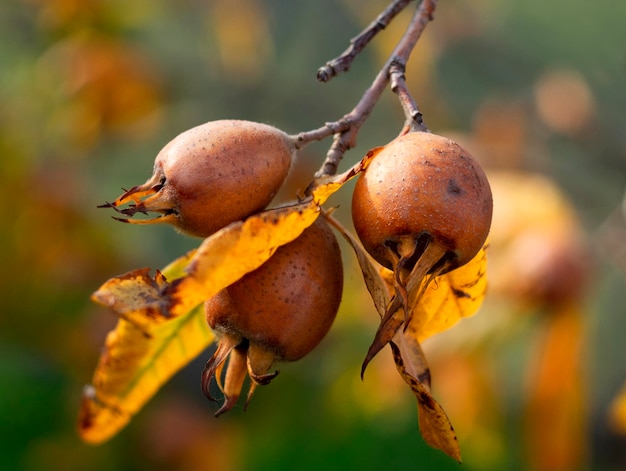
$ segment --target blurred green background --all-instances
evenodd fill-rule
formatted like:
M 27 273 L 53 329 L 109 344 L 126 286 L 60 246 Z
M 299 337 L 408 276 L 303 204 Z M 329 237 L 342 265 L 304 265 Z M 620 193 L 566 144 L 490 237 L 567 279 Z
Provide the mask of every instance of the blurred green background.
M 417 425 L 415 399 L 398 378 L 387 351 L 373 362 L 363 382 L 359 378 L 360 364 L 375 331 L 377 318 L 350 253 L 346 248 L 346 293 L 336 325 L 314 354 L 295 364 L 283 365 L 278 380 L 258 391 L 246 414 L 238 407 L 224 417 L 212 418 L 216 405 L 205 400 L 198 385 L 208 351 L 178 374 L 117 437 L 100 446 L 84 445 L 74 431 L 83 385 L 89 382 L 107 331 L 116 324 L 113 314 L 91 303 L 88 296 L 107 278 L 141 266 L 161 267 L 199 243 L 166 227 L 136 227 L 119 224 L 97 206 L 149 178 L 155 153 L 179 132 L 208 120 L 236 118 L 267 122 L 295 134 L 338 119 L 353 108 L 400 36 L 411 14 L 407 10 L 356 60 L 350 72 L 322 85 L 314 80 L 317 68 L 346 48 L 350 40 L 386 6 L 380 0 L 174 0 L 7 0 L 0 5 L 0 253 L 2 259 L 0 333 L 0 467 L 4 470 L 105 470 L 460 469 L 458 464 L 423 444 Z M 584 282 L 568 284 L 568 265 L 549 264 L 583 324 L 584 355 L 572 358 L 581 400 L 572 414 L 581 417 L 581 429 L 566 451 L 570 470 L 620 470 L 626 468 L 626 441 L 609 412 L 626 376 L 626 331 L 624 191 L 626 187 L 626 40 L 626 3 L 615 0 L 441 1 L 408 66 L 407 81 L 432 131 L 453 136 L 473 150 L 489 172 L 540 173 L 577 217 L 574 230 L 584 241 L 573 250 L 574 266 L 589 276 Z M 543 322 L 562 307 L 561 299 L 514 293 L 523 272 L 500 288 L 497 279 L 480 314 L 424 344 L 433 370 L 434 391 L 457 429 L 467 470 L 547 470 L 550 452 L 535 456 L 527 432 L 538 419 L 527 407 L 533 349 L 545 333 Z M 394 95 L 386 93 L 360 134 L 357 148 L 346 154 L 342 169 L 355 162 L 370 148 L 390 141 L 404 121 Z M 282 198 L 292 198 L 307 185 L 331 142 L 325 141 L 305 148 Z M 349 185 L 331 200 L 338 217 L 349 224 Z M 536 209 L 546 202 L 522 191 L 516 197 Z M 495 203 L 515 221 L 516 213 L 497 199 Z M 495 243 L 490 257 L 497 262 L 502 246 Z M 551 364 L 558 377 L 562 365 Z

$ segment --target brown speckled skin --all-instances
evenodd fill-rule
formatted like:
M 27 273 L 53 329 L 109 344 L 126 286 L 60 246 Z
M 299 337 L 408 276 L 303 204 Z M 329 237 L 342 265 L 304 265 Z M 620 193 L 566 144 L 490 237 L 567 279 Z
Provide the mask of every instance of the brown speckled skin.
M 429 234 L 448 251 L 455 252 L 457 257 L 450 269 L 467 263 L 481 248 L 488 234 L 492 216 L 492 194 L 486 175 L 478 163 L 466 150 L 450 139 L 430 133 L 414 132 L 402 136 L 393 141 L 378 153 L 356 183 L 352 201 L 352 215 L 355 229 L 366 250 L 382 265 L 392 268 L 384 243 L 399 236 Z
M 205 303 L 208 325 L 219 334 L 239 337 L 272 352 L 277 360 L 294 361 L 309 353 L 324 337 L 333 323 L 341 301 L 343 285 L 343 272 L 340 250 L 335 236 L 321 215 L 315 223 L 293 242 L 279 248 L 271 258 L 261 267 L 245 276 L 212 299 Z
M 206 123 L 183 132 L 167 144 L 156 157 L 153 180 L 158 181 L 158 177 L 165 176 L 166 182 L 160 192 L 162 199 L 173 205 L 178 215 L 176 226 L 183 232 L 200 237 L 206 237 L 236 220 L 240 220 L 265 208 L 275 195 L 289 172 L 294 152 L 293 143 L 285 133 L 271 126 L 253 122 L 234 120 L 220 120 Z

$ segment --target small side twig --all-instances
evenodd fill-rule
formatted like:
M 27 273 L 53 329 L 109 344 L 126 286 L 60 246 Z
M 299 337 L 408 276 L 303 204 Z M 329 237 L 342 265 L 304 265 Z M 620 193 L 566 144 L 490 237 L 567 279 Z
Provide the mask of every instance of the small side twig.
M 422 0 L 404 34 L 396 46 L 390 57 L 352 111 L 345 115 L 337 121 L 328 123 L 317 129 L 292 136 L 298 149 L 310 142 L 322 140 L 333 135 L 333 141 L 322 166 L 315 174 L 316 178 L 333 175 L 337 172 L 338 166 L 345 153 L 356 145 L 356 138 L 361 127 L 368 118 L 390 80 L 392 74 L 395 91 L 399 97 L 411 129 L 426 129 L 415 101 L 411 98 L 404 80 L 404 67 L 425 27 L 433 18 L 433 14 L 438 0 Z
M 406 63 L 404 59 L 397 57 L 392 59 L 389 69 L 390 85 L 391 90 L 398 96 L 401 105 L 406 118 L 402 133 L 417 131 L 428 132 L 428 129 L 423 119 L 423 116 L 416 102 L 411 95 L 407 87 L 405 75 Z
M 387 8 L 358 35 L 350 40 L 350 46 L 339 56 L 333 59 L 318 69 L 317 75 L 317 79 L 322 82 L 326 82 L 335 76 L 349 69 L 356 56 L 360 53 L 379 32 L 386 28 L 396 15 L 404 9 L 412 0 L 394 0 Z

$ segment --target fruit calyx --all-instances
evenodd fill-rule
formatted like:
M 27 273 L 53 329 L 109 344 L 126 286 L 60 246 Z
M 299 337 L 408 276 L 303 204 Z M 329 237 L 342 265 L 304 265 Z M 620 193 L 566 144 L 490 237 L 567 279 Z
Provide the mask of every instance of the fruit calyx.
M 161 197 L 160 193 L 163 188 L 167 184 L 167 180 L 162 170 L 156 169 L 154 175 L 144 184 L 135 186 L 125 192 L 115 200 L 98 206 L 98 208 L 111 208 L 127 217 L 126 218 L 114 217 L 115 220 L 126 223 L 137 224 L 153 224 L 166 223 L 173 224 L 178 216 L 178 212 L 173 201 Z M 147 215 L 151 212 L 159 213 L 159 215 L 151 218 L 141 219 L 131 219 L 135 214 L 140 213 Z M 120 207 L 129 204 L 126 208 L 120 209 Z
M 247 339 L 229 335 L 225 335 L 221 338 L 216 351 L 205 367 L 201 377 L 202 392 L 210 401 L 218 402 L 211 393 L 209 386 L 214 377 L 218 386 L 224 395 L 224 402 L 215 413 L 215 418 L 232 409 L 239 400 L 247 374 L 251 380 L 243 410 L 246 410 L 258 385 L 267 385 L 279 374 L 279 370 L 268 373 L 276 357 L 270 352 L 261 350 L 251 345 Z M 226 371 L 222 382 L 223 371 L 226 366 Z

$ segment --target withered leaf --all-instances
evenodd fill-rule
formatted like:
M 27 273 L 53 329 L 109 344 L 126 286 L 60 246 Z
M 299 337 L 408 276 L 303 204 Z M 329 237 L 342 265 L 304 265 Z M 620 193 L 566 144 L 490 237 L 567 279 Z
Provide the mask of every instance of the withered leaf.
M 394 353 L 394 358 L 396 362 L 396 366 L 400 369 L 398 362 L 401 361 L 402 365 L 402 369 L 401 373 L 418 381 L 429 391 L 431 384 L 430 371 L 422 348 L 420 343 L 415 337 L 400 328 L 391 342 L 397 351 L 398 357 Z
M 391 295 L 388 284 L 385 282 L 383 272 L 391 272 L 377 263 L 365 250 L 360 241 L 337 220 L 329 214 L 326 217 L 328 221 L 345 239 L 350 244 L 354 251 L 362 273 L 368 291 L 380 316 L 383 317 L 390 299 Z
M 418 405 L 418 421 L 421 434 L 425 442 L 432 447 L 442 451 L 452 458 L 460 462 L 461 458 L 460 446 L 454 429 L 447 415 L 442 407 L 432 396 L 428 386 L 419 379 L 419 374 L 415 375 L 412 369 L 416 364 L 409 362 L 405 362 L 406 352 L 402 352 L 395 342 L 391 340 L 390 344 L 398 371 L 416 396 Z
M 158 291 L 168 284 L 166 278 L 180 276 L 182 269 L 188 262 L 191 253 L 176 260 L 153 278 L 148 275 L 148 270 L 141 269 L 107 281 L 94 295 L 94 300 L 112 308 L 121 317 L 115 329 L 107 335 L 105 345 L 92 379 L 92 384 L 85 388 L 79 416 L 78 430 L 82 439 L 91 443 L 101 443 L 117 433 L 130 420 L 170 377 L 203 351 L 213 341 L 213 335 L 205 322 L 201 306 L 175 319 L 171 319 L 163 315 L 158 304 Z

